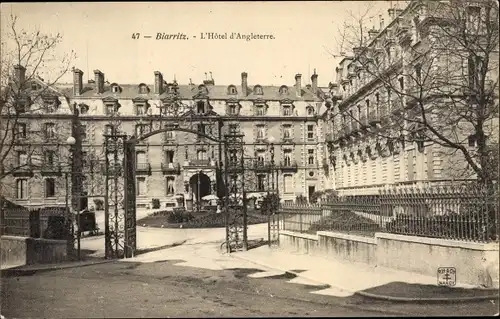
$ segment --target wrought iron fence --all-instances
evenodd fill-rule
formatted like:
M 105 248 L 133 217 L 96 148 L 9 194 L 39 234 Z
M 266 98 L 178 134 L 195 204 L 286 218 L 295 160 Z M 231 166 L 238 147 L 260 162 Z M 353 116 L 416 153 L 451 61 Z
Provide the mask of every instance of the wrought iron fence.
M 309 232 L 312 226 L 313 225 L 321 220 L 322 214 L 322 209 L 320 205 L 296 204 L 282 204 L 279 211 L 280 219 L 280 229 L 291 231 L 304 232 Z
M 407 235 L 438 238 L 481 242 L 498 241 L 498 219 L 499 209 L 497 188 L 491 188 L 486 189 L 475 184 L 463 185 L 447 185 L 436 187 L 402 189 L 398 188 L 382 190 L 379 195 L 369 196 L 347 196 L 323 201 L 319 204 L 293 204 L 281 205 L 279 213 L 283 215 L 281 229 L 312 233 L 321 230 L 344 232 L 372 237 L 377 232 L 384 232 Z

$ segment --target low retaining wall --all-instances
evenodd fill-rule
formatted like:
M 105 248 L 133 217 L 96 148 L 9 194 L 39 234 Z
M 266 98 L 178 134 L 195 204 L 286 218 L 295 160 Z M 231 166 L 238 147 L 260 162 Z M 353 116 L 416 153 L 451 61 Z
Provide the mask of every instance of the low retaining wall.
M 53 263 L 67 260 L 68 256 L 68 246 L 66 240 L 56 240 L 37 238 L 10 236 L 1 236 L 0 241 L 1 239 L 1 264 L 4 265 L 14 266 L 44 263 Z
M 452 267 L 456 269 L 457 281 L 461 283 L 487 287 L 499 288 L 499 243 L 492 243 L 488 244 L 458 241 L 383 233 L 376 233 L 374 238 L 332 232 L 318 231 L 316 235 L 303 234 L 289 231 L 280 231 L 280 244 L 283 248 L 310 254 L 320 254 L 324 257 L 353 262 L 362 262 L 370 265 L 374 265 L 437 277 L 437 271 L 439 267 Z

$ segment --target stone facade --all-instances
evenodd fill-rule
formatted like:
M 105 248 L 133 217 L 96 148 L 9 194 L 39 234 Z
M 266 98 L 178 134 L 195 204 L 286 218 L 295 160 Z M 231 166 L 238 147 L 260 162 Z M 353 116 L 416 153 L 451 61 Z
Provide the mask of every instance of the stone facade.
M 68 168 L 69 148 L 64 142 L 71 134 L 73 106 L 78 109 L 81 129 L 85 167 L 84 189 L 90 197 L 88 203 L 92 206 L 92 198 L 103 198 L 105 179 L 103 172 L 104 151 L 104 134 L 110 132 L 112 124 L 119 124 L 120 130 L 130 136 L 138 136 L 176 123 L 180 126 L 191 124 L 196 129 L 201 122 L 183 123 L 183 119 L 162 112 L 162 107 L 174 87 L 179 94 L 184 104 L 202 108 L 199 115 L 207 117 L 206 130 L 214 129 L 214 136 L 218 136 L 215 127 L 208 127 L 209 118 L 219 118 L 223 124 L 221 134 L 225 134 L 231 129 L 236 129 L 244 135 L 245 158 L 261 158 L 267 162 L 271 161 L 271 147 L 274 151 L 274 161 L 277 172 L 277 187 L 283 201 L 292 201 L 299 195 L 307 196 L 316 191 L 331 188 L 326 161 L 324 121 L 321 115 L 326 111 L 323 101 L 325 91 L 317 86 L 317 73 L 312 76 L 310 85 L 302 85 L 301 74 L 296 75 L 293 85 L 271 86 L 249 85 L 247 73 L 241 73 L 241 85 L 215 85 L 214 80 L 206 80 L 201 84 L 178 85 L 176 81 L 167 84 L 161 72 L 154 72 L 154 84 L 120 84 L 107 82 L 102 71 L 94 70 L 94 79 L 83 84 L 83 71 L 74 68 L 74 84 L 57 87 L 63 102 L 56 113 L 40 113 L 36 119 L 26 115 L 29 130 L 25 142 L 32 148 L 42 149 L 47 145 L 35 140 L 32 126 L 58 121 L 54 142 L 54 150 L 57 156 L 54 161 Z M 204 195 L 215 194 L 216 166 L 220 151 L 223 156 L 224 152 L 217 143 L 188 132 L 175 131 L 160 133 L 149 137 L 137 144 L 137 202 L 139 207 L 151 204 L 153 198 L 159 199 L 163 207 L 179 206 L 180 195 L 189 200 L 199 191 Z M 31 205 L 64 204 L 66 191 L 65 168 L 42 177 L 41 166 L 34 166 L 29 174 L 10 176 L 3 183 L 8 185 L 7 196 L 20 204 Z M 247 183 L 249 192 L 265 192 L 270 188 L 271 172 L 263 170 L 252 175 L 253 182 Z M 42 178 L 54 179 L 54 186 L 45 184 Z M 196 175 L 201 172 L 203 177 L 198 184 Z M 257 182 L 261 174 L 262 182 Z M 48 194 L 46 187 L 52 188 Z

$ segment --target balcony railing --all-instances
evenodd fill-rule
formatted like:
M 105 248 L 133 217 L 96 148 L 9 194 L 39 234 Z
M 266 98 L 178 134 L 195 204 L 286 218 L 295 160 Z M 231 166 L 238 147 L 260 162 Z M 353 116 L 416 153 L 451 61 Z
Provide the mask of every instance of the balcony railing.
M 60 164 L 52 163 L 43 163 L 41 167 L 41 175 L 46 176 L 58 176 L 62 174 L 62 169 Z
M 186 167 L 214 167 L 216 166 L 215 163 L 208 159 L 196 159 L 194 160 L 190 160 L 186 163 L 183 165 Z
M 270 163 L 261 161 L 254 161 L 253 164 L 253 169 L 257 171 L 268 171 L 272 169 L 272 165 Z
M 295 171 L 295 173 L 298 169 L 298 166 L 296 162 L 294 161 L 284 161 L 280 163 L 280 169 L 284 171 Z
M 151 175 L 151 167 L 150 163 L 136 163 L 136 174 L 141 175 Z
M 179 175 L 181 170 L 180 165 L 181 164 L 167 163 L 162 163 L 161 166 L 163 174 L 172 174 Z
M 32 164 L 23 164 L 25 165 L 17 164 L 19 165 L 14 165 L 8 168 L 6 168 L 10 171 L 12 171 L 12 175 L 15 177 L 29 177 L 33 176 L 33 168 Z

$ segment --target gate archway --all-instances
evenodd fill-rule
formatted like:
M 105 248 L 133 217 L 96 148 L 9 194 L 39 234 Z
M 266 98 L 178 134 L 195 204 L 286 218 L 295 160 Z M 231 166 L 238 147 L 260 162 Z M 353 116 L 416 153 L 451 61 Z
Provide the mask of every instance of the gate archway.
M 243 135 L 230 132 L 222 137 L 222 121 L 215 113 L 209 114 L 196 114 L 192 106 L 177 104 L 164 111 L 168 116 L 150 119 L 152 123 L 158 123 L 159 127 L 137 137 L 117 134 L 118 130 L 105 136 L 106 146 L 106 173 L 105 226 L 106 258 L 113 258 L 132 257 L 137 247 L 136 234 L 136 171 L 137 167 L 136 158 L 136 145 L 147 138 L 158 134 L 175 131 L 190 133 L 218 144 L 218 160 L 216 164 L 217 188 L 217 195 L 223 194 L 222 202 L 226 221 L 226 242 L 235 242 L 237 245 L 228 245 L 228 252 L 232 252 L 236 248 L 247 249 L 247 215 L 246 206 L 241 204 L 241 196 L 245 197 L 244 178 L 237 176 L 244 171 L 243 148 Z M 216 129 L 205 130 L 205 126 L 210 120 L 217 125 Z M 207 187 L 203 185 L 203 189 L 197 192 L 198 197 L 207 191 Z M 204 181 L 200 174 L 198 181 Z M 212 186 L 208 180 L 208 187 Z M 219 188 L 225 189 L 222 193 Z M 171 103 L 170 98 L 166 103 Z M 198 129 L 194 130 L 195 125 Z

